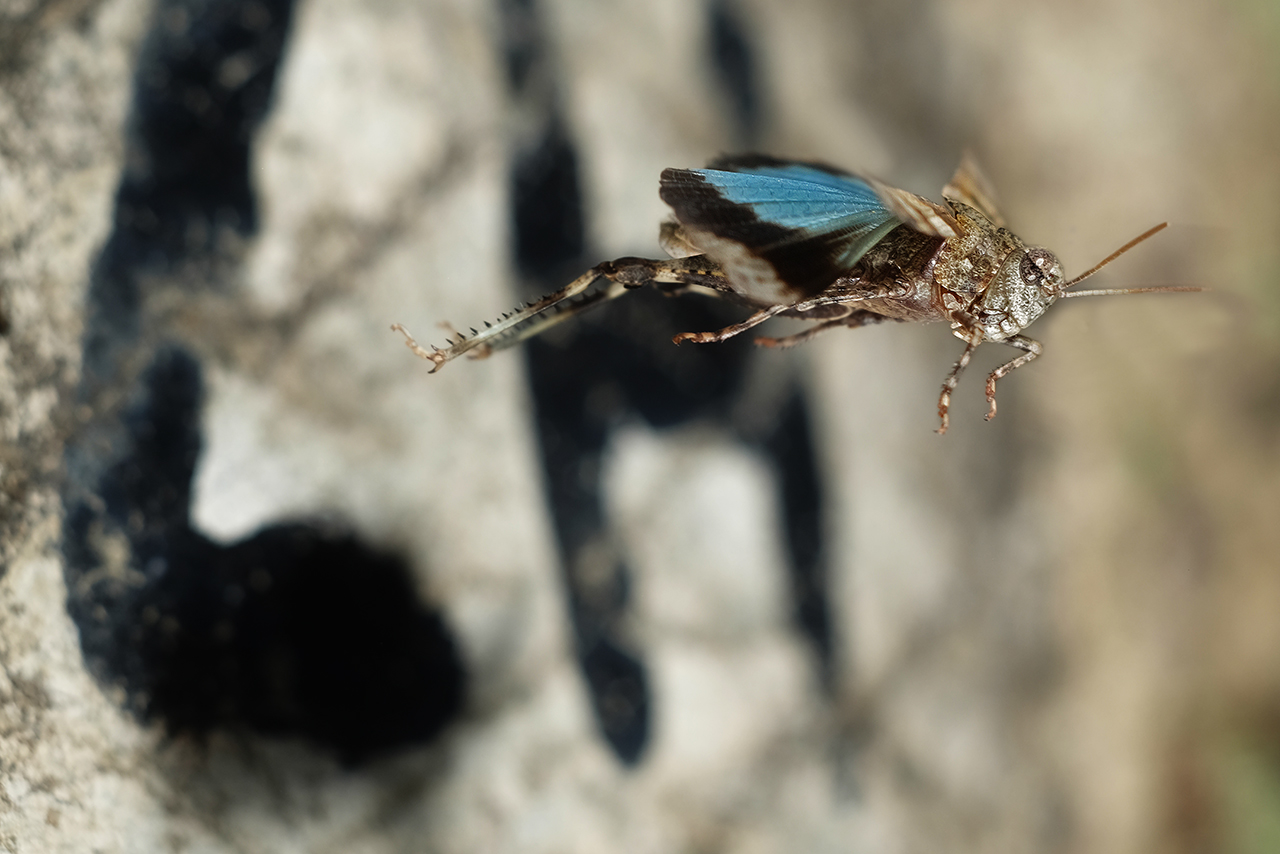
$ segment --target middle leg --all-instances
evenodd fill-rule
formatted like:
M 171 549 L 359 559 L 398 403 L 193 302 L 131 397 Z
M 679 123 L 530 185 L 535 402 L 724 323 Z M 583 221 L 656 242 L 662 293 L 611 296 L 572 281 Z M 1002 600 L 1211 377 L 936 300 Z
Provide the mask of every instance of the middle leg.
M 778 337 L 759 336 L 754 340 L 755 345 L 773 348 L 790 348 L 807 342 L 825 331 L 838 328 L 853 328 L 880 323 L 894 319 L 865 310 L 852 310 L 849 314 L 824 321 L 793 335 Z
M 742 322 L 713 331 L 694 333 L 680 333 L 673 338 L 674 343 L 679 344 L 685 341 L 700 343 L 722 342 L 779 315 L 804 319 L 809 312 L 817 312 L 816 320 L 840 320 L 836 325 L 860 326 L 872 321 L 849 322 L 848 317 L 872 313 L 856 310 L 856 303 L 885 298 L 899 293 L 899 289 L 885 286 L 863 284 L 853 280 L 847 280 L 850 284 L 830 287 L 820 295 L 792 304 L 777 304 L 759 310 Z M 756 339 L 763 346 L 792 346 L 835 326 L 830 323 L 820 323 L 809 335 Z

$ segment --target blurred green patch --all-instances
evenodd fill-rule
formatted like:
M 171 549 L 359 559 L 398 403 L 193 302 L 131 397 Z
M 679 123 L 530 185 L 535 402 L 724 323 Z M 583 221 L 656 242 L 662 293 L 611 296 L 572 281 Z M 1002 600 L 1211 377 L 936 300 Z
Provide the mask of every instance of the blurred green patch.
M 1280 851 L 1280 752 L 1274 744 L 1265 744 L 1256 740 L 1237 737 L 1222 745 L 1216 758 L 1214 773 L 1220 823 L 1220 839 L 1224 854 L 1275 854 Z
M 1280 45 L 1280 4 L 1272 0 L 1236 0 L 1247 15 L 1247 23 L 1253 25 L 1252 30 L 1255 36 L 1266 44 L 1274 46 Z M 1273 70 L 1280 71 L 1280 57 L 1273 56 Z
M 1133 414 L 1126 425 L 1123 437 L 1125 457 L 1135 478 L 1156 500 L 1165 501 L 1185 490 L 1189 479 L 1184 461 L 1178 450 L 1172 443 L 1164 413 L 1139 411 Z

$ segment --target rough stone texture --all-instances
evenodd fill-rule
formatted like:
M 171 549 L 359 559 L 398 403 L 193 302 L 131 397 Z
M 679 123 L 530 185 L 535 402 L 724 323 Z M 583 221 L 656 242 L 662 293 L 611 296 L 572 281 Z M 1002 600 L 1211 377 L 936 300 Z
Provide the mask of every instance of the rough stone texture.
M 176 10 L 218 5 L 108 1 L 0 5 L 0 848 L 17 851 L 1034 851 L 1269 850 L 1280 770 L 1280 599 L 1277 444 L 1280 344 L 1277 20 L 1263 4 L 1047 4 L 742 0 L 738 3 L 300 1 L 268 112 L 252 133 L 249 177 L 258 221 L 190 235 L 209 255 L 185 254 L 140 275 L 138 329 L 99 396 L 86 396 L 81 369 L 87 298 L 131 146 L 127 117 L 143 38 L 190 25 Z M 1047 356 L 1002 382 L 1000 417 L 982 423 L 981 376 L 1003 353 L 981 353 L 958 391 L 949 435 L 931 434 L 937 387 L 960 346 L 940 328 L 876 327 L 743 363 L 752 385 L 733 417 L 655 427 L 633 413 L 613 423 L 596 477 L 612 532 L 602 552 L 626 555 L 631 582 L 622 632 L 646 667 L 653 717 L 638 761 L 622 762 L 602 736 L 579 664 L 521 353 L 427 374 L 386 328 L 395 320 L 434 341 L 437 322 L 478 323 L 515 301 L 511 159 L 541 133 L 555 110 L 578 161 L 589 259 L 655 252 L 657 172 L 744 145 L 862 168 L 934 197 L 965 144 L 981 154 L 1013 228 L 1080 271 L 1155 221 L 1175 226 L 1106 273 L 1108 283 L 1204 283 L 1216 294 L 1068 302 L 1034 328 Z M 114 620 L 167 571 L 141 559 L 129 525 L 94 528 L 91 578 L 67 568 L 64 502 L 73 507 L 86 461 L 121 453 L 114 429 L 145 403 L 146 368 L 176 346 L 199 368 L 190 521 L 206 554 L 229 555 L 266 527 L 326 519 L 413 568 L 412 588 L 443 614 L 467 675 L 465 708 L 442 734 L 369 757 L 233 716 L 196 732 L 171 720 L 135 680 L 84 654 L 76 631 L 95 637 L 93 599 Z M 834 678 L 826 690 L 814 648 L 792 618 L 779 470 L 745 436 L 796 376 L 810 397 L 824 495 Z M 750 109 L 738 113 L 708 50 L 723 25 L 750 51 Z M 511 58 L 523 44 L 534 58 L 527 87 L 512 87 Z M 231 53 L 218 73 L 229 88 L 249 73 Z M 220 607 L 254 592 L 229 583 L 211 590 Z
M 63 443 L 78 416 L 69 403 L 78 372 L 85 284 L 92 260 L 111 226 L 111 196 L 119 177 L 123 147 L 121 136 L 135 51 L 147 11 L 143 2 L 46 3 L 0 5 L 0 244 L 0 546 L 3 574 L 0 606 L 0 846 L 13 851 L 119 850 L 127 838 L 134 847 L 159 846 L 173 833 L 148 770 L 151 743 L 84 669 L 74 627 L 68 619 L 58 549 L 61 512 L 58 485 Z

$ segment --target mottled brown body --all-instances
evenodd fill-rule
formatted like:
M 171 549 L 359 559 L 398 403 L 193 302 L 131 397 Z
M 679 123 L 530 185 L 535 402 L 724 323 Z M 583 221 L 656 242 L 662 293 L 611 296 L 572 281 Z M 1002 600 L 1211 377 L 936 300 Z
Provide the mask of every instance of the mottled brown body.
M 778 316 L 815 322 L 807 330 L 781 338 L 757 337 L 757 345 L 788 348 L 831 328 L 853 328 L 886 321 L 923 323 L 946 322 L 967 347 L 944 382 L 938 405 L 941 433 L 947 430 L 950 397 L 975 348 L 985 341 L 1001 342 L 1024 352 L 990 373 L 987 379 L 988 420 L 996 414 L 995 389 L 997 380 L 1042 354 L 1042 345 L 1020 333 L 1060 297 L 1196 289 L 1192 288 L 1148 288 L 1065 293 L 1067 289 L 1163 227 L 1152 228 L 1079 277 L 1067 282 L 1056 256 L 1042 248 L 1028 246 L 1005 227 L 976 166 L 967 156 L 944 190 L 942 205 L 880 182 L 816 164 L 797 164 L 756 156 L 726 159 L 712 166 L 730 171 L 667 170 L 662 177 L 662 196 L 675 209 L 676 221 L 662 225 L 660 243 L 672 259 L 623 258 L 599 264 L 564 288 L 455 340 L 445 349 L 424 350 L 399 325 L 413 351 L 438 367 L 466 352 L 477 358 L 510 346 L 568 318 L 633 289 L 651 285 L 668 294 L 699 292 L 732 300 L 757 310 L 743 321 L 716 331 L 681 333 L 674 342 L 713 343 L 727 339 Z M 842 268 L 837 260 L 855 238 L 847 235 L 859 226 L 822 230 L 788 229 L 758 215 L 750 201 L 732 199 L 733 183 L 724 180 L 719 188 L 705 177 L 755 169 L 767 176 L 792 166 L 815 177 L 815 199 L 833 179 L 862 189 L 883 214 L 884 227 L 858 246 L 860 253 Z M 761 183 L 761 205 L 780 202 L 766 195 L 775 185 Z
M 867 299 L 859 304 L 859 308 L 900 322 L 931 322 L 946 319 L 939 311 L 939 290 L 936 286 L 934 273 L 947 242 L 935 236 L 922 234 L 904 225 L 897 228 L 864 255 L 849 278 L 864 288 L 875 291 L 902 295 Z

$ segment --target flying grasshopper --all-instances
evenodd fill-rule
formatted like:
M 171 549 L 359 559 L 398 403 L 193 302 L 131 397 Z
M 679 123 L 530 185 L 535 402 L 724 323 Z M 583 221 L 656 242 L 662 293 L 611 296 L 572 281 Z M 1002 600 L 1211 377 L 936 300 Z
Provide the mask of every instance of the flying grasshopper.
M 659 241 L 669 260 L 626 257 L 597 265 L 560 290 L 529 303 L 467 335 L 457 334 L 445 349 L 425 349 L 399 324 L 392 325 L 416 354 L 433 363 L 432 372 L 465 353 L 480 359 L 627 292 L 650 284 L 670 296 L 693 292 L 729 299 L 755 310 L 746 320 L 715 331 L 680 333 L 673 342 L 721 343 L 776 316 L 814 322 L 808 329 L 783 337 L 756 337 L 755 344 L 777 348 L 802 344 L 824 331 L 886 322 L 946 322 L 966 347 L 946 378 L 938 401 L 939 433 L 947 432 L 951 395 L 977 347 L 985 341 L 1004 343 L 1023 352 L 990 373 L 986 382 L 987 421 L 996 415 L 996 381 L 1040 356 L 1044 346 L 1021 332 L 1060 298 L 1200 290 L 1192 287 L 1153 287 L 1069 291 L 1134 246 L 1166 227 L 1166 222 L 1149 229 L 1082 274 L 1067 280 L 1057 257 L 1047 249 L 1028 245 L 1006 228 L 977 164 L 967 154 L 942 192 L 942 205 L 869 177 L 856 175 L 824 164 L 748 155 L 722 158 L 699 170 L 665 169 L 660 178 L 660 197 L 673 209 L 674 219 L 661 226 Z

